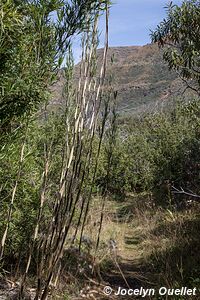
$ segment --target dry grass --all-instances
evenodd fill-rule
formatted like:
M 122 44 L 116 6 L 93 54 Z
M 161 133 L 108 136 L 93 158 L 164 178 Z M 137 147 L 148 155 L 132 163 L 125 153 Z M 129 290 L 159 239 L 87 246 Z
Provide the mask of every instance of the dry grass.
M 146 194 L 139 197 L 132 196 L 127 198 L 125 202 L 116 202 L 112 200 L 107 201 L 105 210 L 100 244 L 96 262 L 99 268 L 100 275 L 105 279 L 104 274 L 112 274 L 112 281 L 110 285 L 117 286 L 119 283 L 120 272 L 115 263 L 113 253 L 110 249 L 109 244 L 110 239 L 115 240 L 117 245 L 117 260 L 122 271 L 127 280 L 132 283 L 131 279 L 141 282 L 141 286 L 155 287 L 166 286 L 175 288 L 180 286 L 199 287 L 198 279 L 200 258 L 198 252 L 200 244 L 199 238 L 200 220 L 200 208 L 198 204 L 186 210 L 180 211 L 175 211 L 157 208 L 150 204 L 150 200 Z M 99 197 L 94 199 L 87 222 L 85 234 L 95 243 L 98 230 L 100 212 L 102 199 Z M 85 278 L 80 286 L 80 281 L 73 285 L 72 291 L 76 290 L 76 295 L 80 295 L 80 289 L 85 290 L 89 286 L 88 292 L 93 289 L 99 290 L 99 296 L 95 299 L 104 299 L 100 292 L 103 288 L 98 282 L 98 275 L 92 279 L 92 274 L 88 280 Z M 94 255 L 94 247 L 87 249 L 83 247 L 82 251 L 86 253 L 91 257 Z M 120 283 L 125 285 L 122 277 Z M 105 284 L 102 279 L 101 284 Z
M 134 247 L 140 258 L 140 262 L 147 271 L 149 280 L 155 280 L 159 285 L 163 284 L 170 287 L 179 286 L 196 286 L 199 280 L 199 266 L 200 258 L 199 254 L 200 244 L 199 238 L 200 220 L 200 208 L 199 204 L 193 204 L 193 206 L 188 209 L 181 211 L 174 211 L 169 209 L 155 208 L 138 208 L 136 204 L 134 211 L 134 218 L 131 223 L 130 228 L 130 234 L 136 238 L 138 238 L 138 243 Z

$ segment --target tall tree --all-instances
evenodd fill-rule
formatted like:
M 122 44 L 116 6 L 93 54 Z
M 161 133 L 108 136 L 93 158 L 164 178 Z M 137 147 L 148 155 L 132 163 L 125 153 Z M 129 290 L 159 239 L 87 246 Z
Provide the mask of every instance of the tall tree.
M 198 92 L 199 92 L 200 80 L 200 42 L 199 38 L 200 34 L 200 0 L 190 0 L 188 1 L 184 1 L 180 6 L 174 5 L 172 1 L 166 8 L 167 13 L 167 17 L 157 26 L 156 30 L 151 33 L 152 42 L 158 42 L 160 47 L 164 47 L 164 59 L 168 64 L 170 69 L 175 69 L 183 80 L 187 83 L 188 87 L 190 87 Z
M 102 0 L 25 0 L 21 1 L 13 0 L 3 0 L 0 4 L 0 88 L 0 126 L 1 132 L 9 130 L 13 123 L 20 118 L 26 113 L 30 114 L 38 104 L 48 98 L 47 89 L 61 64 L 68 48 L 70 40 L 72 36 L 83 31 L 88 25 L 88 23 L 93 16 L 92 12 L 97 8 L 101 8 L 106 1 Z

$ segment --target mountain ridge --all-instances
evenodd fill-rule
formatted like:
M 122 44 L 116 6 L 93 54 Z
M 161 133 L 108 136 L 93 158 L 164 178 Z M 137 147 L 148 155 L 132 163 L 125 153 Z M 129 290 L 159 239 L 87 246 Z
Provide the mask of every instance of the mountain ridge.
M 159 107 L 165 107 L 172 103 L 174 98 L 181 94 L 184 88 L 184 84 L 174 71 L 169 71 L 167 64 L 163 61 L 162 57 L 163 53 L 159 48 L 157 44 L 149 44 L 142 46 L 129 46 L 109 47 L 107 60 L 108 62 L 107 72 L 113 75 L 112 87 L 118 91 L 118 98 L 117 102 L 118 106 L 118 112 L 122 114 L 132 114 L 140 112 L 155 110 Z M 64 84 L 64 79 L 61 72 L 58 80 L 53 87 L 53 103 L 57 105 L 62 102 L 62 88 Z M 97 64 L 99 67 L 102 60 L 103 49 L 97 49 Z M 78 71 L 79 63 L 75 68 L 76 77 L 78 77 Z

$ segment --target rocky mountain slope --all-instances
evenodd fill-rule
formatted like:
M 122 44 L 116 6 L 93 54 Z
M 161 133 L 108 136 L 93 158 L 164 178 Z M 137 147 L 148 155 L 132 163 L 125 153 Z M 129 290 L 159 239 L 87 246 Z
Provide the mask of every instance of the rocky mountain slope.
M 117 47 L 109 48 L 108 61 L 108 72 L 113 74 L 113 86 L 118 92 L 118 109 L 121 114 L 129 114 L 141 112 L 148 110 L 154 110 L 158 107 L 164 107 L 172 102 L 174 97 L 181 94 L 184 89 L 183 84 L 174 71 L 169 71 L 168 67 L 162 58 L 162 52 L 156 44 L 147 44 L 149 45 L 141 46 Z M 62 72 L 59 75 L 59 80 L 53 85 L 53 103 L 56 104 L 62 103 L 62 87 L 64 82 Z M 98 53 L 98 58 L 100 62 L 103 51 L 99 48 Z M 114 61 L 111 64 L 111 57 L 114 57 Z M 79 72 L 76 68 L 76 74 Z M 78 68 L 79 64 L 75 67 Z

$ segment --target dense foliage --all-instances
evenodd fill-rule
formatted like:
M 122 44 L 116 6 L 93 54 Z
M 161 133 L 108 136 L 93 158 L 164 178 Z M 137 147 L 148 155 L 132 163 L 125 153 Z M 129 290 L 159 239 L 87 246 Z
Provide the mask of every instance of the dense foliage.
M 170 69 L 175 69 L 185 81 L 186 80 L 191 79 L 187 82 L 188 86 L 195 90 L 199 91 L 200 79 L 200 63 L 199 59 L 200 53 L 200 44 L 199 40 L 200 30 L 200 0 L 191 0 L 189 1 L 184 1 L 180 6 L 174 5 L 171 1 L 166 8 L 167 10 L 167 16 L 157 27 L 155 31 L 151 33 L 152 42 L 158 42 L 160 46 L 165 48 L 164 56 L 164 60 L 168 63 Z
M 1 271 L 4 269 L 21 272 L 22 277 L 18 298 L 22 299 L 28 271 L 33 270 L 38 279 L 37 294 L 34 299 L 47 299 L 49 286 L 55 275 L 60 273 L 60 262 L 68 232 L 75 220 L 80 219 L 77 227 L 81 225 L 83 233 L 91 195 L 89 182 L 87 191 L 83 192 L 85 182 L 90 173 L 89 169 L 94 133 L 99 114 L 99 97 L 105 71 L 106 55 L 102 62 L 102 70 L 98 84 L 92 82 L 93 66 L 91 58 L 95 58 L 97 43 L 97 20 L 102 11 L 107 11 L 106 20 L 108 24 L 108 1 L 84 0 L 61 1 L 57 0 L 16 1 L 12 0 L 3 0 L 0 4 L 0 130 L 1 134 L 0 149 L 0 235 L 1 239 L 0 250 Z M 71 86 L 73 67 L 73 58 L 71 54 L 71 38 L 77 33 L 82 33 L 84 42 L 83 49 L 85 60 L 83 68 L 86 70 L 76 97 Z M 57 73 L 63 61 L 66 61 L 65 86 L 63 93 L 66 102 L 61 113 L 54 115 L 48 107 L 48 101 L 50 97 L 50 86 L 57 77 Z M 93 98 L 88 96 L 88 91 L 92 86 Z M 85 212 L 78 207 L 81 201 Z M 97 165 L 98 156 L 93 162 Z M 85 77 L 90 79 L 84 83 Z M 42 281 L 43 291 L 40 283 Z
M 172 111 L 143 116 L 142 118 L 133 118 L 127 121 L 119 120 L 121 123 L 118 129 L 115 146 L 113 150 L 113 156 L 109 182 L 109 186 L 110 192 L 122 193 L 126 191 L 138 192 L 141 191 L 150 191 L 168 184 L 178 187 L 184 187 L 197 192 L 199 189 L 199 128 L 199 101 L 192 101 L 189 104 L 179 103 Z M 105 181 L 103 163 L 99 172 L 97 183 L 101 186 Z M 102 161 L 106 164 L 106 150 L 102 155 Z
M 67 1 L 53 0 L 42 0 L 32 1 L 26 0 L 22 1 L 4 0 L 0 4 L 0 103 L 0 122 L 1 132 L 8 130 L 15 120 L 27 114 L 31 114 L 40 103 L 48 99 L 48 87 L 56 77 L 56 72 L 60 66 L 65 56 L 70 44 L 70 40 L 72 36 L 87 29 L 90 22 L 94 16 L 93 12 L 97 9 L 101 9 L 106 1 L 98 1 L 92 0 L 88 1 L 80 0 Z

